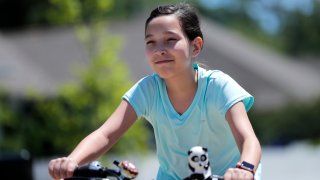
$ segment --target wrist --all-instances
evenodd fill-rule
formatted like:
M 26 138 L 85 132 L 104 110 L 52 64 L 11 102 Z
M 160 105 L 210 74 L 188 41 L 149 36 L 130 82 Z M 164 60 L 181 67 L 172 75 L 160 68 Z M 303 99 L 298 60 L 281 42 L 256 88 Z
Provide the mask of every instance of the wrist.
M 236 168 L 237 168 L 251 172 L 253 175 L 253 176 L 255 175 L 254 166 L 254 165 L 248 162 L 244 161 L 237 163 Z
M 66 158 L 77 167 L 79 166 L 79 162 L 77 161 L 73 158 L 69 156 Z

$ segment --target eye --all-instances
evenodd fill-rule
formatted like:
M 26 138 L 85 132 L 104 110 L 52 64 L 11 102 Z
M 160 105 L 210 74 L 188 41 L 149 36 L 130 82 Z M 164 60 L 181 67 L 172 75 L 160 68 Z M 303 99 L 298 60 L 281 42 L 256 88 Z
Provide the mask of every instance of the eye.
M 206 161 L 207 160 L 207 156 L 205 155 L 201 155 L 201 161 Z
M 199 157 L 198 156 L 194 156 L 190 159 L 192 159 L 192 161 L 197 162 L 199 161 Z
M 151 45 L 155 43 L 156 42 L 152 40 L 148 40 L 147 42 L 146 40 L 146 45 Z
M 167 41 L 170 42 L 176 42 L 178 40 L 175 38 L 168 38 Z

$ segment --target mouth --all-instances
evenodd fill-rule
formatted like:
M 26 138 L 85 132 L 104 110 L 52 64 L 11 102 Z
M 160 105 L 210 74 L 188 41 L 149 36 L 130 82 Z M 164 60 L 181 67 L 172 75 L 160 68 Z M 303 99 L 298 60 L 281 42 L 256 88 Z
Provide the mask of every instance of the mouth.
M 173 60 L 159 60 L 154 63 L 156 64 L 163 64 L 173 62 Z

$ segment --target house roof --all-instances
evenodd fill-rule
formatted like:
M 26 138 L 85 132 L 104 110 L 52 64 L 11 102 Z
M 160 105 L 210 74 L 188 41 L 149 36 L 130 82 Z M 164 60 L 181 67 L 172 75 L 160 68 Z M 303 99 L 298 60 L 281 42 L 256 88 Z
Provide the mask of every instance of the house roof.
M 255 96 L 256 102 L 255 107 L 259 109 L 266 109 L 273 108 L 288 102 L 295 101 L 308 101 L 320 96 L 320 76 L 319 67 L 310 66 L 306 63 L 291 60 L 291 58 L 283 56 L 250 41 L 241 36 L 236 33 L 219 26 L 203 18 L 202 25 L 204 36 L 204 49 L 198 60 L 213 69 L 219 69 L 230 75 L 242 86 L 249 92 Z M 86 66 L 88 61 L 81 45 L 76 39 L 71 28 L 55 28 L 51 29 L 34 29 L 17 32 L 7 33 L 0 33 L 0 83 L 15 94 L 20 94 L 31 88 L 45 94 L 54 94 L 60 84 L 70 81 L 75 81 L 73 74 L 73 68 L 76 66 Z M 144 19 L 140 18 L 135 18 L 128 22 L 118 22 L 110 23 L 108 27 L 110 35 L 118 35 L 122 37 L 123 47 L 119 57 L 128 64 L 130 71 L 132 80 L 135 81 L 152 72 L 144 56 Z

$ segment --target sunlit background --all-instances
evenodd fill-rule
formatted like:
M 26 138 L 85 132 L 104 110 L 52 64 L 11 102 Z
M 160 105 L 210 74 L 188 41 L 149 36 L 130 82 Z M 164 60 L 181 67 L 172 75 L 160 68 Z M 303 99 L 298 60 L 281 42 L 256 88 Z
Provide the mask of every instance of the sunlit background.
M 51 158 L 68 155 L 79 141 L 105 121 L 119 103 L 123 94 L 138 80 L 144 76 L 152 73 L 144 57 L 144 22 L 150 12 L 156 5 L 180 2 L 188 2 L 195 6 L 201 15 L 201 24 L 204 35 L 204 49 L 197 61 L 213 69 L 219 69 L 229 74 L 250 93 L 255 96 L 255 104 L 249 115 L 257 135 L 263 147 L 263 179 L 318 179 L 320 174 L 317 169 L 320 156 L 320 0 L 314 0 L 171 0 L 130 0 L 0 0 L 0 179 L 28 179 L 43 180 L 50 179 L 47 173 L 47 164 Z M 155 145 L 151 127 L 142 119 L 137 122 L 101 160 L 106 165 L 110 166 L 113 159 L 127 159 L 136 164 L 140 171 L 139 179 L 150 179 L 155 178 L 158 165 L 155 155 Z

